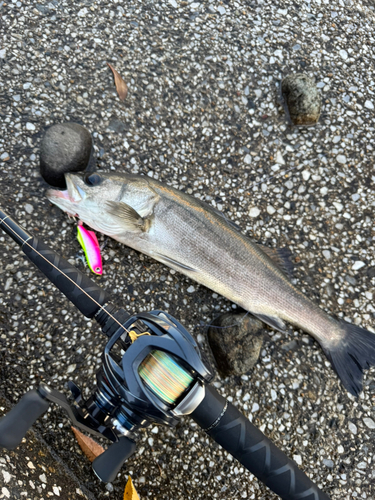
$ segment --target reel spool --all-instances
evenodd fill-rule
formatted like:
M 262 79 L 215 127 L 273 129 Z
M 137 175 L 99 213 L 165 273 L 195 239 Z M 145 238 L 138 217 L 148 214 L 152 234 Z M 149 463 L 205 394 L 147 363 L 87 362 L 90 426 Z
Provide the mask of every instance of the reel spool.
M 174 357 L 162 351 L 154 350 L 144 360 L 139 367 L 139 373 L 146 386 L 158 397 L 167 404 L 174 406 L 189 389 L 194 380 L 190 373 L 182 367 Z

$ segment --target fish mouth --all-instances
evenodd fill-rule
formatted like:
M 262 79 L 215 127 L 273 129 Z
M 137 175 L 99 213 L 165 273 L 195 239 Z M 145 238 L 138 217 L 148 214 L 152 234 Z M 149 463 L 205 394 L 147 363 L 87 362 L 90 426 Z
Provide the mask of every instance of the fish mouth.
M 70 215 L 78 217 L 77 210 L 76 210 L 81 202 L 86 198 L 86 193 L 83 188 L 81 188 L 75 180 L 74 177 L 78 177 L 68 173 L 64 175 L 65 177 L 67 189 L 63 190 L 52 189 L 48 189 L 46 195 L 49 200 L 60 208 L 65 211 Z

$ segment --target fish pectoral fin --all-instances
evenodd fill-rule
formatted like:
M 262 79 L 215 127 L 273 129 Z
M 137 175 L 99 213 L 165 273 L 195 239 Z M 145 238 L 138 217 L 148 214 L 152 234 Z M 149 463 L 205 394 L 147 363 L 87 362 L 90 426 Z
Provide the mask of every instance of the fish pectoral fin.
M 294 265 L 291 259 L 292 255 L 291 251 L 287 248 L 271 248 L 260 244 L 256 244 L 273 262 L 280 270 L 284 272 L 289 279 L 293 278 Z
M 134 209 L 130 206 L 123 202 L 119 202 L 107 201 L 106 205 L 108 213 L 113 216 L 116 220 L 116 222 L 121 224 L 121 228 L 127 231 L 134 232 L 144 232 L 148 230 L 150 226 L 150 218 L 146 217 L 146 218 L 141 217 L 139 213 Z
M 186 274 L 186 271 L 197 272 L 197 269 L 191 267 L 175 260 L 162 254 L 158 253 L 153 253 L 153 257 L 156 259 L 169 266 L 177 267 L 178 268 L 180 272 L 184 273 L 185 272 Z
M 286 331 L 287 327 L 285 323 L 279 318 L 261 314 L 256 314 L 252 312 L 251 313 L 261 321 L 269 325 L 270 327 L 275 329 L 283 333 Z

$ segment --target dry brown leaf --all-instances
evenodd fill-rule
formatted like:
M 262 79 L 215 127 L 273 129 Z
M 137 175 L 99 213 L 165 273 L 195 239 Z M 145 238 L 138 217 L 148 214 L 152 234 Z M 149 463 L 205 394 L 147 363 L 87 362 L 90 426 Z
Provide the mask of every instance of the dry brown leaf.
M 116 88 L 120 100 L 124 101 L 126 97 L 128 92 L 128 88 L 126 83 L 125 82 L 119 74 L 111 64 L 107 63 L 108 66 L 111 70 L 113 74 Z
M 140 500 L 140 499 L 135 488 L 133 484 L 130 475 L 129 477 L 125 488 L 123 500 Z
M 99 444 L 91 438 L 83 434 L 79 430 L 72 426 L 71 428 L 74 434 L 79 445 L 84 453 L 88 459 L 92 462 L 102 453 L 104 452 L 104 448 Z

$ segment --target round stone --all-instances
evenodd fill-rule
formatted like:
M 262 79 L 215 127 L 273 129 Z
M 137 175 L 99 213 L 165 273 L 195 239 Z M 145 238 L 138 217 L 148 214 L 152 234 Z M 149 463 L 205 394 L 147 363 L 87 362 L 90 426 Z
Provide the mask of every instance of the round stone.
M 293 125 L 304 126 L 310 126 L 316 124 L 319 118 L 321 112 L 322 104 L 321 96 L 313 79 L 304 74 L 292 74 L 284 78 L 281 83 L 281 92 L 282 102 L 288 119 Z
M 264 324 L 252 316 L 243 312 L 241 313 L 226 313 L 219 316 L 212 322 L 208 330 L 208 341 L 215 359 L 219 373 L 223 376 L 234 375 L 241 375 L 247 373 L 255 364 L 258 360 L 263 341 Z
M 57 124 L 52 126 L 47 129 L 41 142 L 40 161 L 40 172 L 45 181 L 50 185 L 57 188 L 66 189 L 64 174 L 71 172 L 79 172 L 87 169 L 93 160 L 93 142 L 90 132 L 84 127 L 76 123 L 69 123 Z

